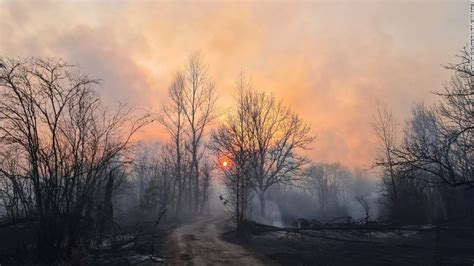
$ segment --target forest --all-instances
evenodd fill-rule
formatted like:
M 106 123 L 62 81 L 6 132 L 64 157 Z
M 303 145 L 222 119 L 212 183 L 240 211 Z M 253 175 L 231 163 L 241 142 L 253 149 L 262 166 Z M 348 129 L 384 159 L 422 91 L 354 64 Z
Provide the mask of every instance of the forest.
M 319 141 L 317 135 L 298 113 L 273 94 L 255 87 L 243 70 L 234 82 L 232 106 L 222 115 L 215 108 L 218 94 L 202 52 L 191 53 L 169 85 L 167 97 L 157 111 L 145 111 L 125 103 L 106 106 L 97 92 L 102 85 L 79 68 L 60 59 L 3 57 L 0 61 L 0 260 L 0 264 L 47 264 L 124 265 L 146 263 L 184 264 L 190 260 L 199 265 L 206 261 L 206 254 L 193 254 L 203 260 L 198 262 L 189 254 L 179 254 L 175 259 L 166 241 L 175 232 L 183 239 L 196 237 L 185 230 L 199 230 L 191 225 L 219 224 L 224 232 L 217 241 L 227 241 L 263 256 L 268 252 L 264 246 L 283 245 L 272 237 L 302 245 L 309 241 L 350 243 L 352 249 L 365 245 L 389 243 L 394 250 L 391 258 L 397 257 L 418 245 L 422 252 L 414 257 L 436 265 L 463 264 L 472 260 L 474 252 L 474 199 L 473 136 L 474 122 L 472 73 L 468 51 L 462 51 L 456 62 L 445 66 L 453 75 L 445 84 L 444 90 L 435 92 L 438 102 L 432 105 L 417 103 L 412 106 L 410 117 L 403 122 L 393 115 L 390 105 L 375 101 L 372 126 L 378 141 L 378 153 L 370 167 L 350 169 L 343 162 L 323 163 L 311 160 L 305 153 L 311 143 Z M 310 254 L 296 255 L 282 250 L 258 262 L 306 265 L 313 259 Z M 167 135 L 167 141 L 148 143 L 135 138 L 137 132 L 156 122 Z M 220 261 L 208 254 L 211 264 L 258 264 L 251 260 Z M 329 259 L 322 250 L 316 259 L 326 265 L 345 265 L 344 261 Z M 415 264 L 421 261 L 391 261 L 395 264 Z M 378 171 L 375 177 L 368 174 L 369 169 Z

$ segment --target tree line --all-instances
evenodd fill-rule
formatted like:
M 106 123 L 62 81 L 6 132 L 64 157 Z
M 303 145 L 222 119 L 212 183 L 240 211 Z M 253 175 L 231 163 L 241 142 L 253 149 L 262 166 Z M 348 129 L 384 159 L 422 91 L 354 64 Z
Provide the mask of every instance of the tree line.
M 439 102 L 431 107 L 421 103 L 413 104 L 411 115 L 405 123 L 401 132 L 399 124 L 388 106 L 380 104 L 374 119 L 374 128 L 380 143 L 380 152 L 374 164 L 383 170 L 383 191 L 382 202 L 386 217 L 399 223 L 437 223 L 458 222 L 474 224 L 474 210 L 471 205 L 474 200 L 474 153 L 473 149 L 474 141 L 473 133 L 474 127 L 474 96 L 473 73 L 470 67 L 470 55 L 465 49 L 458 57 L 461 62 L 444 66 L 454 74 L 444 85 L 444 90 L 440 92 L 434 92 L 439 98 Z
M 121 105 L 114 111 L 103 106 L 95 91 L 100 81 L 91 78 L 61 60 L 34 59 L 14 59 L 2 58 L 0 62 L 0 147 L 0 196 L 8 219 L 13 221 L 22 218 L 29 218 L 35 221 L 37 233 L 36 238 L 36 246 L 44 261 L 50 262 L 61 256 L 74 257 L 81 248 L 92 245 L 93 239 L 100 243 L 100 237 L 111 230 L 113 216 L 112 195 L 123 180 L 123 168 L 127 163 L 131 146 L 130 139 L 139 129 L 151 122 L 149 114 L 138 115 L 129 106 Z

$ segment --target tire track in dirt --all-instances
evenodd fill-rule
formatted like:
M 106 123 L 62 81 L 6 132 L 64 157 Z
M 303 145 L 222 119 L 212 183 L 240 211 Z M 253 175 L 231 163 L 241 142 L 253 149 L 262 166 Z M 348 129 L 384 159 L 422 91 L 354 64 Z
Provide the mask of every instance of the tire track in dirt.
M 164 254 L 167 259 L 167 264 L 172 265 L 265 265 L 260 258 L 240 246 L 221 239 L 221 235 L 223 232 L 222 226 L 225 222 L 225 218 L 221 216 L 214 216 L 212 217 L 200 218 L 193 223 L 184 225 L 177 228 L 169 235 L 164 247 Z

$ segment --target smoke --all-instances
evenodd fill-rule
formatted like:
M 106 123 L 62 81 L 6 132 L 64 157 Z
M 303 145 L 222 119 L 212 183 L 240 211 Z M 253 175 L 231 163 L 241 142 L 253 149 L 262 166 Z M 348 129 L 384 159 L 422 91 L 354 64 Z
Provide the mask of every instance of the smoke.
M 394 109 L 395 115 L 404 117 L 412 101 L 429 100 L 430 91 L 437 91 L 448 77 L 439 64 L 449 61 L 453 54 L 466 43 L 468 17 L 462 14 L 468 4 L 461 1 L 423 2 L 413 3 L 377 1 L 346 3 L 342 4 L 323 1 L 291 3 L 183 3 L 139 1 L 127 2 L 74 1 L 61 3 L 44 1 L 31 3 L 12 1 L 0 1 L 0 54 L 10 56 L 39 56 L 60 57 L 79 66 L 93 77 L 101 78 L 104 85 L 100 93 L 106 101 L 125 100 L 141 106 L 159 106 L 174 74 L 184 63 L 188 54 L 195 50 L 202 50 L 220 95 L 219 102 L 222 112 L 231 104 L 235 78 L 242 68 L 251 75 L 255 88 L 273 92 L 294 108 L 304 119 L 312 124 L 319 138 L 308 156 L 325 161 L 340 161 L 351 166 L 368 164 L 373 157 L 375 140 L 369 126 L 373 104 L 377 98 L 386 100 Z M 146 140 L 163 138 L 157 125 L 149 126 L 141 137 Z M 403 18 L 394 14 L 404 14 Z
M 370 219 L 375 219 L 380 216 L 379 215 L 379 210 L 378 212 L 379 205 L 379 201 L 381 194 L 377 191 L 373 191 L 366 195 L 365 195 L 364 199 L 366 200 L 369 206 L 369 215 Z M 349 199 L 346 203 L 348 214 L 350 216 L 354 219 L 357 220 L 365 218 L 366 215 L 363 207 L 354 197 Z
M 267 198 L 266 200 L 266 204 L 265 217 L 262 217 L 261 212 L 259 207 L 260 203 L 257 197 L 253 197 L 252 202 L 251 216 L 250 218 L 255 221 L 259 223 L 275 226 L 279 227 L 283 227 L 284 225 L 282 218 L 282 215 L 280 210 L 280 206 L 275 202 Z
M 302 181 L 300 183 L 292 185 L 283 185 L 271 187 L 266 193 L 266 213 L 265 217 L 261 216 L 259 197 L 252 197 L 252 208 L 250 212 L 250 218 L 260 223 L 276 226 L 291 226 L 293 222 L 299 219 L 315 219 L 321 222 L 326 222 L 335 218 L 349 216 L 356 220 L 362 219 L 366 219 L 366 208 L 358 201 L 361 199 L 368 205 L 369 219 L 374 220 L 378 218 L 378 209 L 380 193 L 378 187 L 379 183 L 371 177 L 369 173 L 360 169 L 350 171 L 345 167 L 339 164 L 317 164 L 320 165 L 330 167 L 338 166 L 340 170 L 336 172 L 338 176 L 333 176 L 335 184 L 337 184 L 338 189 L 331 195 L 327 195 L 326 202 L 323 209 L 323 207 L 318 189 L 312 186 L 310 180 Z M 327 187 L 328 190 L 335 189 Z

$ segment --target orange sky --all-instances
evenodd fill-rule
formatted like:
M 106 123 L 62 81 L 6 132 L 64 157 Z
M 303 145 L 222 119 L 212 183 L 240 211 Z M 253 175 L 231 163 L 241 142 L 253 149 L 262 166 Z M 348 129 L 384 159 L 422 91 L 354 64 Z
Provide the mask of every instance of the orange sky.
M 391 105 L 400 121 L 407 117 L 412 103 L 420 101 L 432 102 L 435 98 L 429 93 L 440 89 L 450 74 L 439 65 L 454 61 L 454 54 L 468 42 L 468 1 L 394 1 L 382 0 L 360 1 L 331 1 L 293 2 L 288 1 L 242 2 L 231 1 L 201 2 L 108 1 L 28 2 L 4 1 L 0 2 L 0 56 L 39 56 L 60 57 L 79 66 L 85 72 L 104 81 L 100 93 L 108 104 L 118 100 L 127 101 L 140 107 L 158 109 L 166 96 L 166 91 L 174 72 L 184 65 L 187 56 L 194 50 L 202 51 L 220 95 L 218 104 L 220 113 L 225 113 L 231 102 L 234 81 L 242 68 L 250 75 L 256 88 L 273 92 L 287 104 L 292 106 L 306 121 L 310 122 L 317 139 L 308 155 L 315 160 L 329 162 L 340 161 L 350 167 L 368 165 L 374 158 L 375 142 L 370 123 L 377 99 Z M 149 141 L 161 136 L 159 125 L 152 125 L 141 134 Z

